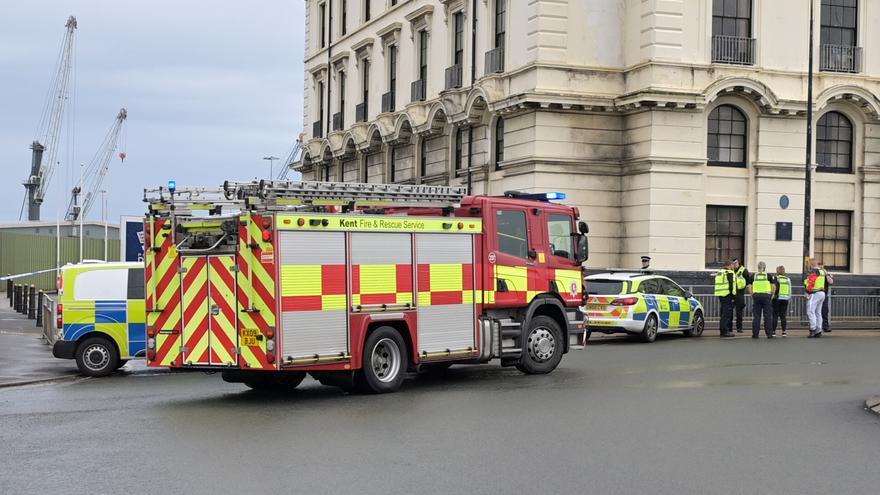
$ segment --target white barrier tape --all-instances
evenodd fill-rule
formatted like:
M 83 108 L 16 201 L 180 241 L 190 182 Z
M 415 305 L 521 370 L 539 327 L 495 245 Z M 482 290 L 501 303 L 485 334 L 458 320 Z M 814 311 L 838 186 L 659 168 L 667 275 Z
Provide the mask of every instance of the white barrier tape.
M 56 267 L 49 269 L 32 272 L 20 274 L 11 275 L 0 277 L 0 281 L 13 280 L 19 278 L 31 276 L 45 273 L 58 271 Z

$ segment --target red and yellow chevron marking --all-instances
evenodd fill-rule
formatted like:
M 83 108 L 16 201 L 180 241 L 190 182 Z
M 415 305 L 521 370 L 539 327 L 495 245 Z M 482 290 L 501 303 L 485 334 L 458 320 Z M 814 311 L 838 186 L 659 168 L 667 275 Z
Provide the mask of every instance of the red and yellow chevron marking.
M 174 245 L 172 226 L 170 219 L 155 218 L 149 217 L 145 223 L 145 268 L 146 290 L 145 307 L 147 311 L 147 327 L 155 330 L 156 348 L 156 358 L 148 362 L 148 366 L 157 367 L 180 366 L 180 280 L 178 274 L 180 260 Z M 152 248 L 157 246 L 158 250 Z
M 352 299 L 352 305 L 357 306 L 363 304 L 413 304 L 413 283 L 412 264 L 388 264 L 352 265 L 351 271 Z
M 271 242 L 263 242 L 260 226 L 262 219 L 260 215 L 242 216 L 239 228 L 239 247 L 237 257 L 237 263 L 239 267 L 238 279 L 238 322 L 239 336 L 245 331 L 257 330 L 264 333 L 270 328 L 276 329 L 276 289 L 274 277 L 275 270 L 274 247 Z M 240 345 L 240 363 L 241 368 L 262 369 L 276 369 L 275 364 L 269 364 L 266 358 L 265 338 L 250 346 Z M 239 342 L 244 341 L 239 337 Z
M 418 306 L 482 303 L 480 292 L 475 292 L 473 284 L 474 277 L 473 264 L 419 264 L 417 268 L 418 292 Z
M 485 300 L 487 304 L 526 305 L 537 295 L 547 291 L 549 287 L 545 281 L 540 280 L 537 270 L 529 270 L 527 266 L 511 266 L 495 264 L 493 268 L 493 287 L 485 289 Z M 503 280 L 507 287 L 507 292 L 498 291 L 499 280 Z
M 208 285 L 207 257 L 198 257 L 183 257 L 181 262 L 184 270 L 182 274 L 183 310 L 183 336 L 184 346 L 183 361 L 187 364 L 210 364 L 209 356 Z
M 235 349 L 237 344 L 236 311 L 235 307 L 236 287 L 235 274 L 232 269 L 234 264 L 234 256 L 213 256 L 208 258 L 209 272 L 208 278 L 209 282 L 210 304 L 217 307 L 219 311 L 215 314 L 211 311 L 210 320 L 210 362 L 213 366 L 217 364 L 230 365 L 237 363 Z
M 303 311 L 342 310 L 346 309 L 346 272 L 345 265 L 281 265 L 281 301 L 282 311 Z

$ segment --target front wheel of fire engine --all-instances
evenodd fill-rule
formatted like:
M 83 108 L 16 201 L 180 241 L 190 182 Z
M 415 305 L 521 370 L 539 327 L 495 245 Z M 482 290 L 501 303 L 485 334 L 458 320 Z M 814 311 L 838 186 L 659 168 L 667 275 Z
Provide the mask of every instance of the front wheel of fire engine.
M 528 374 L 545 374 L 554 370 L 558 365 L 562 357 L 564 345 L 561 337 L 562 333 L 557 322 L 548 316 L 538 316 L 532 318 L 525 332 L 521 359 L 517 367 L 522 372 Z
M 75 357 L 78 369 L 83 374 L 90 377 L 101 377 L 109 375 L 117 368 L 117 364 L 119 360 L 119 355 L 114 344 L 105 338 L 99 337 L 92 337 L 81 342 L 77 348 Z
M 397 391 L 404 380 L 407 367 L 407 348 L 400 334 L 394 329 L 390 327 L 380 327 L 371 333 L 366 340 L 363 355 L 363 367 L 358 381 L 362 390 L 368 393 L 387 393 Z

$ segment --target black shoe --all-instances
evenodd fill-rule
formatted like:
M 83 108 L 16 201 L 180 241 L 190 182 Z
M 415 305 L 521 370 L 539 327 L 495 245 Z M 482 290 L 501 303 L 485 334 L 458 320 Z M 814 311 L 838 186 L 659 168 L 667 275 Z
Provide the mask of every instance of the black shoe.
M 822 332 L 819 332 L 815 334 L 812 336 L 815 338 L 821 338 L 822 336 Z
M 771 334 L 769 336 L 768 334 L 766 338 L 771 339 L 775 338 L 775 335 Z
M 741 329 L 737 329 L 736 332 L 738 333 L 742 333 L 745 332 Z
M 752 338 L 755 339 L 759 339 L 759 336 L 757 335 L 752 335 L 751 339 Z
M 807 337 L 808 338 L 815 338 L 816 335 L 815 334 L 811 332 Z
M 725 333 L 720 335 L 721 338 L 731 338 L 735 336 L 733 333 Z
M 830 328 L 828 329 L 823 330 L 823 333 L 830 333 L 833 331 Z

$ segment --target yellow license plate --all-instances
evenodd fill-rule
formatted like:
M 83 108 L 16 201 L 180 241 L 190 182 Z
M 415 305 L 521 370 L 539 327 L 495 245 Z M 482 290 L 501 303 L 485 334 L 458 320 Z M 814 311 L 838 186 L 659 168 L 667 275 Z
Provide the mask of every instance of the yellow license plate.
M 590 320 L 588 323 L 589 326 L 602 326 L 612 325 L 616 322 L 604 320 Z
M 257 346 L 258 344 L 257 337 L 258 333 L 258 329 L 242 329 L 240 336 L 240 346 Z
M 606 306 L 605 304 L 597 303 L 588 303 L 587 306 L 588 310 L 603 310 L 607 307 Z

